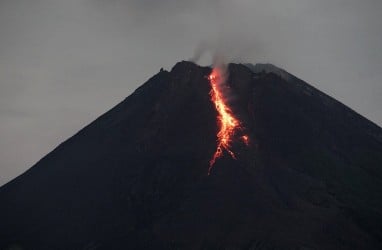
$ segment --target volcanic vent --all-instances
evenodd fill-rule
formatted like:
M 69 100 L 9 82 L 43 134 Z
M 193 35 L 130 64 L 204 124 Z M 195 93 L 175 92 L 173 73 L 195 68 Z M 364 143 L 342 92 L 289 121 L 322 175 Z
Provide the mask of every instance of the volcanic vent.
M 161 71 L 150 79 L 126 99 L 51 152 L 28 171 L 0 189 L 0 248 L 43 249 L 381 249 L 382 208 L 382 132 L 380 128 L 340 103 L 290 74 L 270 65 L 252 65 L 228 64 L 228 76 L 225 83 L 230 93 L 228 97 L 220 88 L 217 93 L 212 88 L 218 79 L 213 69 L 188 62 L 179 62 L 169 71 Z M 233 131 L 224 126 L 225 117 L 235 125 Z M 223 93 L 223 103 L 219 104 L 219 93 Z M 214 167 L 208 176 L 211 161 Z

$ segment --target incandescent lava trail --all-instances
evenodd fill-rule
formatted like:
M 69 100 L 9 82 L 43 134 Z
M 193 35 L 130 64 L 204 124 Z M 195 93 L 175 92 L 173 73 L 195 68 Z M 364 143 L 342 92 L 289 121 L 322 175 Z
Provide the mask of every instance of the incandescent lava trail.
M 219 127 L 219 130 L 217 134 L 217 147 L 215 152 L 210 162 L 210 166 L 208 171 L 208 175 L 210 174 L 211 170 L 217 159 L 223 155 L 224 150 L 230 154 L 233 159 L 237 159 L 235 155 L 231 148 L 231 144 L 235 136 L 235 132 L 242 130 L 242 127 L 240 122 L 234 115 L 231 109 L 227 103 L 225 97 L 223 93 L 225 82 L 225 73 L 222 67 L 215 67 L 212 71 L 208 78 L 210 82 L 211 86 L 210 96 L 213 103 L 218 113 L 217 119 Z M 248 135 L 243 135 L 239 138 L 248 146 L 249 140 Z

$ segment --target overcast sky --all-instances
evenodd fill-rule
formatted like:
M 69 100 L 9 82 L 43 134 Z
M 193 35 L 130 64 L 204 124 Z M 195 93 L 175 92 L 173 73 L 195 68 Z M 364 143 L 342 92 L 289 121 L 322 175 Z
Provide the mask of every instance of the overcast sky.
M 59 144 L 123 99 L 163 67 L 169 69 L 178 61 L 191 58 L 200 44 L 219 49 L 230 60 L 250 62 L 269 62 L 283 68 L 344 103 L 381 126 L 382 122 L 382 0 L 209 0 L 42 0 L 0 0 L 0 185 L 22 173 Z M 209 64 L 211 59 L 206 54 L 200 63 Z

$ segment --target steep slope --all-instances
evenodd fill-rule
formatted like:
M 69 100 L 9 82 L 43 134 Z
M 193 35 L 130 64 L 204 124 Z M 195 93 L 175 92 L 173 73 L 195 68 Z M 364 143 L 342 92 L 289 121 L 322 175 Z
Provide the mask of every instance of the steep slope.
M 168 249 L 176 248 L 203 249 L 233 248 L 248 249 L 280 248 L 285 249 L 377 249 L 381 247 L 382 229 L 382 133 L 381 129 L 343 105 L 295 77 L 285 78 L 270 71 L 254 72 L 244 65 L 231 64 L 229 82 L 234 94 L 230 102 L 235 113 L 243 122 L 250 136 L 251 145 L 234 144 L 237 160 L 228 157 L 218 158 L 210 176 L 207 175 L 210 159 L 216 147 L 216 112 L 209 96 L 210 87 L 207 77 L 212 69 L 181 61 L 170 72 L 161 71 L 122 102 L 58 147 L 25 173 L 0 189 L 0 249 L 13 246 L 31 249 Z

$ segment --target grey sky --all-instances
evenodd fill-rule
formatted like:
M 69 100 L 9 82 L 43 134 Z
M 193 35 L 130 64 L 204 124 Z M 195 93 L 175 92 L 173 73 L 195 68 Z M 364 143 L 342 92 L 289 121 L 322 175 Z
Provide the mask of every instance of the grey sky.
M 0 0 L 0 185 L 22 173 L 61 142 L 119 102 L 162 67 L 170 68 L 178 61 L 191 58 L 199 44 L 207 44 L 222 51 L 229 60 L 252 62 L 271 62 L 308 82 L 344 103 L 381 126 L 382 118 L 382 0 L 231 0 L 190 1 L 176 0 Z M 209 64 L 211 59 L 205 55 L 200 63 Z

